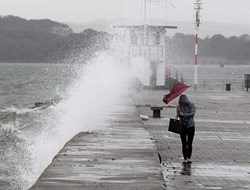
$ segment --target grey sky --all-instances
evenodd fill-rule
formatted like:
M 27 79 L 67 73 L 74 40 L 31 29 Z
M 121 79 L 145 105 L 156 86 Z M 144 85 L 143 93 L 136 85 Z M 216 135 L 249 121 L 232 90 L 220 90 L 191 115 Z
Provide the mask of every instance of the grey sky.
M 14 15 L 30 19 L 38 19 L 47 18 L 61 22 L 76 22 L 80 23 L 92 21 L 96 19 L 102 19 L 111 20 L 120 17 L 124 17 L 141 18 L 143 15 L 143 0 L 0 0 L 0 15 L 4 16 L 7 15 Z M 250 14 L 249 10 L 250 4 L 250 0 L 202 0 L 203 4 L 202 17 L 202 21 L 224 22 L 229 23 L 246 24 L 250 25 Z M 170 0 L 171 4 L 166 4 L 162 2 L 157 4 L 157 2 L 162 0 L 150 0 L 152 1 L 150 17 L 159 18 L 165 18 L 170 21 L 178 20 L 183 21 L 190 21 L 194 20 L 193 0 Z

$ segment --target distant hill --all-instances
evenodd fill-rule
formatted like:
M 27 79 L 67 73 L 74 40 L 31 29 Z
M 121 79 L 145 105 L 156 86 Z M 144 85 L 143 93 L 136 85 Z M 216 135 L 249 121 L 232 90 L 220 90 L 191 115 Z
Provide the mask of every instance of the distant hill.
M 212 62 L 217 62 L 229 64 L 250 64 L 250 35 L 244 34 L 238 37 L 234 36 L 230 37 L 226 37 L 220 34 L 218 34 L 211 37 L 207 37 L 203 39 L 199 39 L 198 45 L 199 59 L 202 57 L 204 63 L 208 64 Z M 192 57 L 192 60 L 195 54 L 194 41 L 195 37 L 194 34 L 190 35 L 190 34 L 177 33 L 172 37 L 166 37 L 166 46 L 168 50 L 166 53 L 167 57 L 173 59 L 185 58 L 189 63 L 188 59 Z
M 12 34 L 14 35 L 13 31 L 26 32 L 35 32 L 52 33 L 60 35 L 65 36 L 69 35 L 73 33 L 73 30 L 67 25 L 46 19 L 36 20 L 27 20 L 19 17 L 13 16 L 9 15 L 11 16 L 0 17 L 0 32 L 3 34 L 8 34 L 8 35 Z
M 227 23 L 209 22 L 204 22 L 200 25 L 199 34 L 200 38 L 204 38 L 208 36 L 210 37 L 217 34 L 221 34 L 225 36 L 225 37 L 236 36 L 240 36 L 243 34 L 250 34 L 250 25 L 231 24 Z M 100 20 L 95 20 L 95 21 L 87 23 L 65 23 L 68 25 L 72 28 L 74 32 L 78 33 L 88 28 L 91 28 L 100 31 L 110 32 L 112 29 L 111 25 L 114 23 L 112 21 Z M 171 29 L 167 30 L 167 36 L 174 36 L 175 33 L 192 34 L 196 32 L 194 28 L 194 24 L 193 22 L 183 21 L 170 21 L 166 24 L 173 26 L 177 26 L 177 29 Z
M 250 25 L 234 24 L 227 23 L 209 22 L 203 22 L 200 26 L 198 33 L 201 38 L 204 38 L 208 36 L 211 37 L 214 35 L 220 34 L 226 37 L 236 36 L 240 36 L 243 34 L 250 34 Z M 194 28 L 194 23 L 185 21 L 185 22 L 180 21 L 176 21 L 174 22 L 169 22 L 169 25 L 173 25 L 177 26 L 177 29 L 175 30 L 169 30 L 167 31 L 167 35 L 172 36 L 176 33 L 191 34 L 197 33 L 196 32 Z
M 109 30 L 112 30 L 111 26 L 112 22 L 104 20 L 98 19 L 100 20 L 96 20 L 92 22 L 86 23 L 64 23 L 70 26 L 73 30 L 75 33 L 79 33 L 89 28 L 91 28 L 98 31 L 109 32 L 111 31 Z
M 72 29 L 67 26 L 67 25 L 56 22 L 49 20 L 27 20 L 19 17 L 13 16 L 0 17 L 0 62 L 39 62 L 48 61 L 49 58 L 52 52 L 56 51 L 57 47 L 62 45 L 67 37 L 73 33 Z
M 70 61 L 80 54 L 84 54 L 83 48 L 87 53 L 81 60 L 85 60 L 91 56 L 91 53 L 95 52 L 99 49 L 106 48 L 106 43 L 108 40 L 107 34 L 103 32 L 98 32 L 91 29 L 87 29 L 77 34 L 67 25 L 46 19 L 36 20 L 28 20 L 14 16 L 9 16 L 1 17 L 0 15 L 0 62 L 45 62 L 66 61 Z
M 36 63 L 41 62 L 85 62 L 95 55 L 96 52 L 105 50 L 109 48 L 111 39 L 113 39 L 113 34 L 107 34 L 112 30 L 111 23 L 103 20 L 98 20 L 88 24 L 72 24 L 71 26 L 46 19 L 36 20 L 28 20 L 14 16 L 0 17 L 0 62 L 32 62 Z M 223 63 L 238 64 L 249 64 L 250 60 L 250 37 L 249 33 L 250 27 L 246 26 L 238 26 L 229 24 L 207 23 L 203 23 L 199 32 L 199 56 L 206 59 L 204 62 L 210 63 L 212 57 L 217 63 L 218 57 Z M 169 22 L 168 25 L 176 25 L 179 29 L 171 29 L 167 31 L 167 35 L 165 39 L 167 48 L 166 55 L 168 59 L 173 59 L 177 57 L 193 57 L 194 53 L 194 27 L 192 23 L 182 22 Z

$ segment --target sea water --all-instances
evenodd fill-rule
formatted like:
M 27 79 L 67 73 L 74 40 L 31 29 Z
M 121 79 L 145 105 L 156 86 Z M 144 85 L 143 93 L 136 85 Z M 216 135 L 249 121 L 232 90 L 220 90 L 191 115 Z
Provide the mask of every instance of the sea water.
M 197 66 L 197 72 L 198 76 L 197 83 L 197 90 L 214 90 L 225 91 L 226 89 L 226 85 L 230 85 L 230 90 L 235 91 L 241 91 L 245 90 L 244 83 L 244 75 L 246 74 L 250 74 L 250 65 L 226 65 L 222 66 L 217 64 L 209 65 L 204 65 L 200 64 L 198 65 Z M 171 65 L 177 70 L 182 73 L 184 79 L 184 83 L 191 86 L 194 84 L 194 65 Z
M 0 190 L 13 189 L 28 189 L 34 183 L 56 154 L 64 145 L 67 141 L 79 132 L 84 131 L 102 130 L 100 123 L 105 122 L 108 112 L 112 111 L 112 106 L 120 103 L 128 90 L 128 80 L 126 68 L 110 56 L 101 55 L 87 64 L 76 63 L 62 64 L 1 63 L 0 68 L 0 174 Z M 41 103 L 39 104 L 36 108 L 35 103 Z

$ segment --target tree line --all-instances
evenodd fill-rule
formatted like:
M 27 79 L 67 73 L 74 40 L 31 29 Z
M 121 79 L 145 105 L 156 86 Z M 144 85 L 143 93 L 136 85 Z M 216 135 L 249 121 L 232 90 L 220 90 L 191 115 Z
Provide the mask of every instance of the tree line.
M 81 57 L 81 61 L 83 62 L 91 58 L 95 52 L 103 50 L 108 48 L 111 37 L 110 35 L 104 32 L 100 32 L 90 29 L 88 29 L 80 33 L 74 33 L 70 27 L 66 25 L 46 19 L 38 20 L 28 20 L 14 16 L 9 16 L 1 17 L 0 15 L 0 62 L 30 62 L 34 63 L 45 62 L 65 62 L 74 61 L 74 59 Z
M 0 15 L 0 62 L 64 62 L 75 61 L 74 59 L 80 59 L 84 62 L 91 58 L 96 52 L 108 49 L 110 42 L 114 36 L 105 32 L 96 31 L 92 29 L 88 29 L 80 33 L 74 33 L 71 28 L 67 25 L 49 20 L 50 19 L 34 20 L 28 20 L 14 16 L 9 16 L 1 17 Z M 207 37 L 198 41 L 199 52 L 199 56 L 206 57 L 221 57 L 229 60 L 240 61 L 250 61 L 250 37 L 247 33 L 238 37 L 234 36 L 228 38 L 220 34 L 218 34 L 211 37 Z M 187 34 L 177 33 L 172 37 L 166 37 L 166 45 L 167 49 L 166 56 L 183 56 L 192 57 L 194 54 L 194 42 L 195 36 Z
M 250 37 L 248 34 L 244 34 L 238 37 L 236 36 L 228 37 L 228 38 L 220 34 L 218 34 L 211 37 L 207 37 L 203 39 L 198 39 L 198 50 L 199 56 L 204 57 L 219 57 L 235 61 L 250 61 Z M 194 56 L 195 50 L 194 46 L 195 42 L 195 35 L 186 35 L 181 33 L 177 33 L 171 38 L 167 37 L 166 39 L 167 53 L 171 56 L 188 56 L 186 57 Z

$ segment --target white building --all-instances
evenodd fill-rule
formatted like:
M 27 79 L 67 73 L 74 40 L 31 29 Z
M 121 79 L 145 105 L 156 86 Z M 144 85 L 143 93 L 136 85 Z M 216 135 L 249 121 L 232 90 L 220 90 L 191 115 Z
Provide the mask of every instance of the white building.
M 172 26 L 168 26 L 164 23 L 157 20 L 153 20 L 147 21 L 147 24 L 144 24 L 143 21 L 134 20 L 132 21 L 123 20 L 118 24 L 114 25 L 114 27 L 119 29 L 123 29 L 123 35 L 122 37 L 125 43 L 124 46 L 126 46 L 128 59 L 129 59 L 132 75 L 140 80 L 142 84 L 146 87 L 156 88 L 165 86 L 165 70 L 166 66 L 165 45 L 165 35 L 166 29 L 174 29 L 178 27 Z

